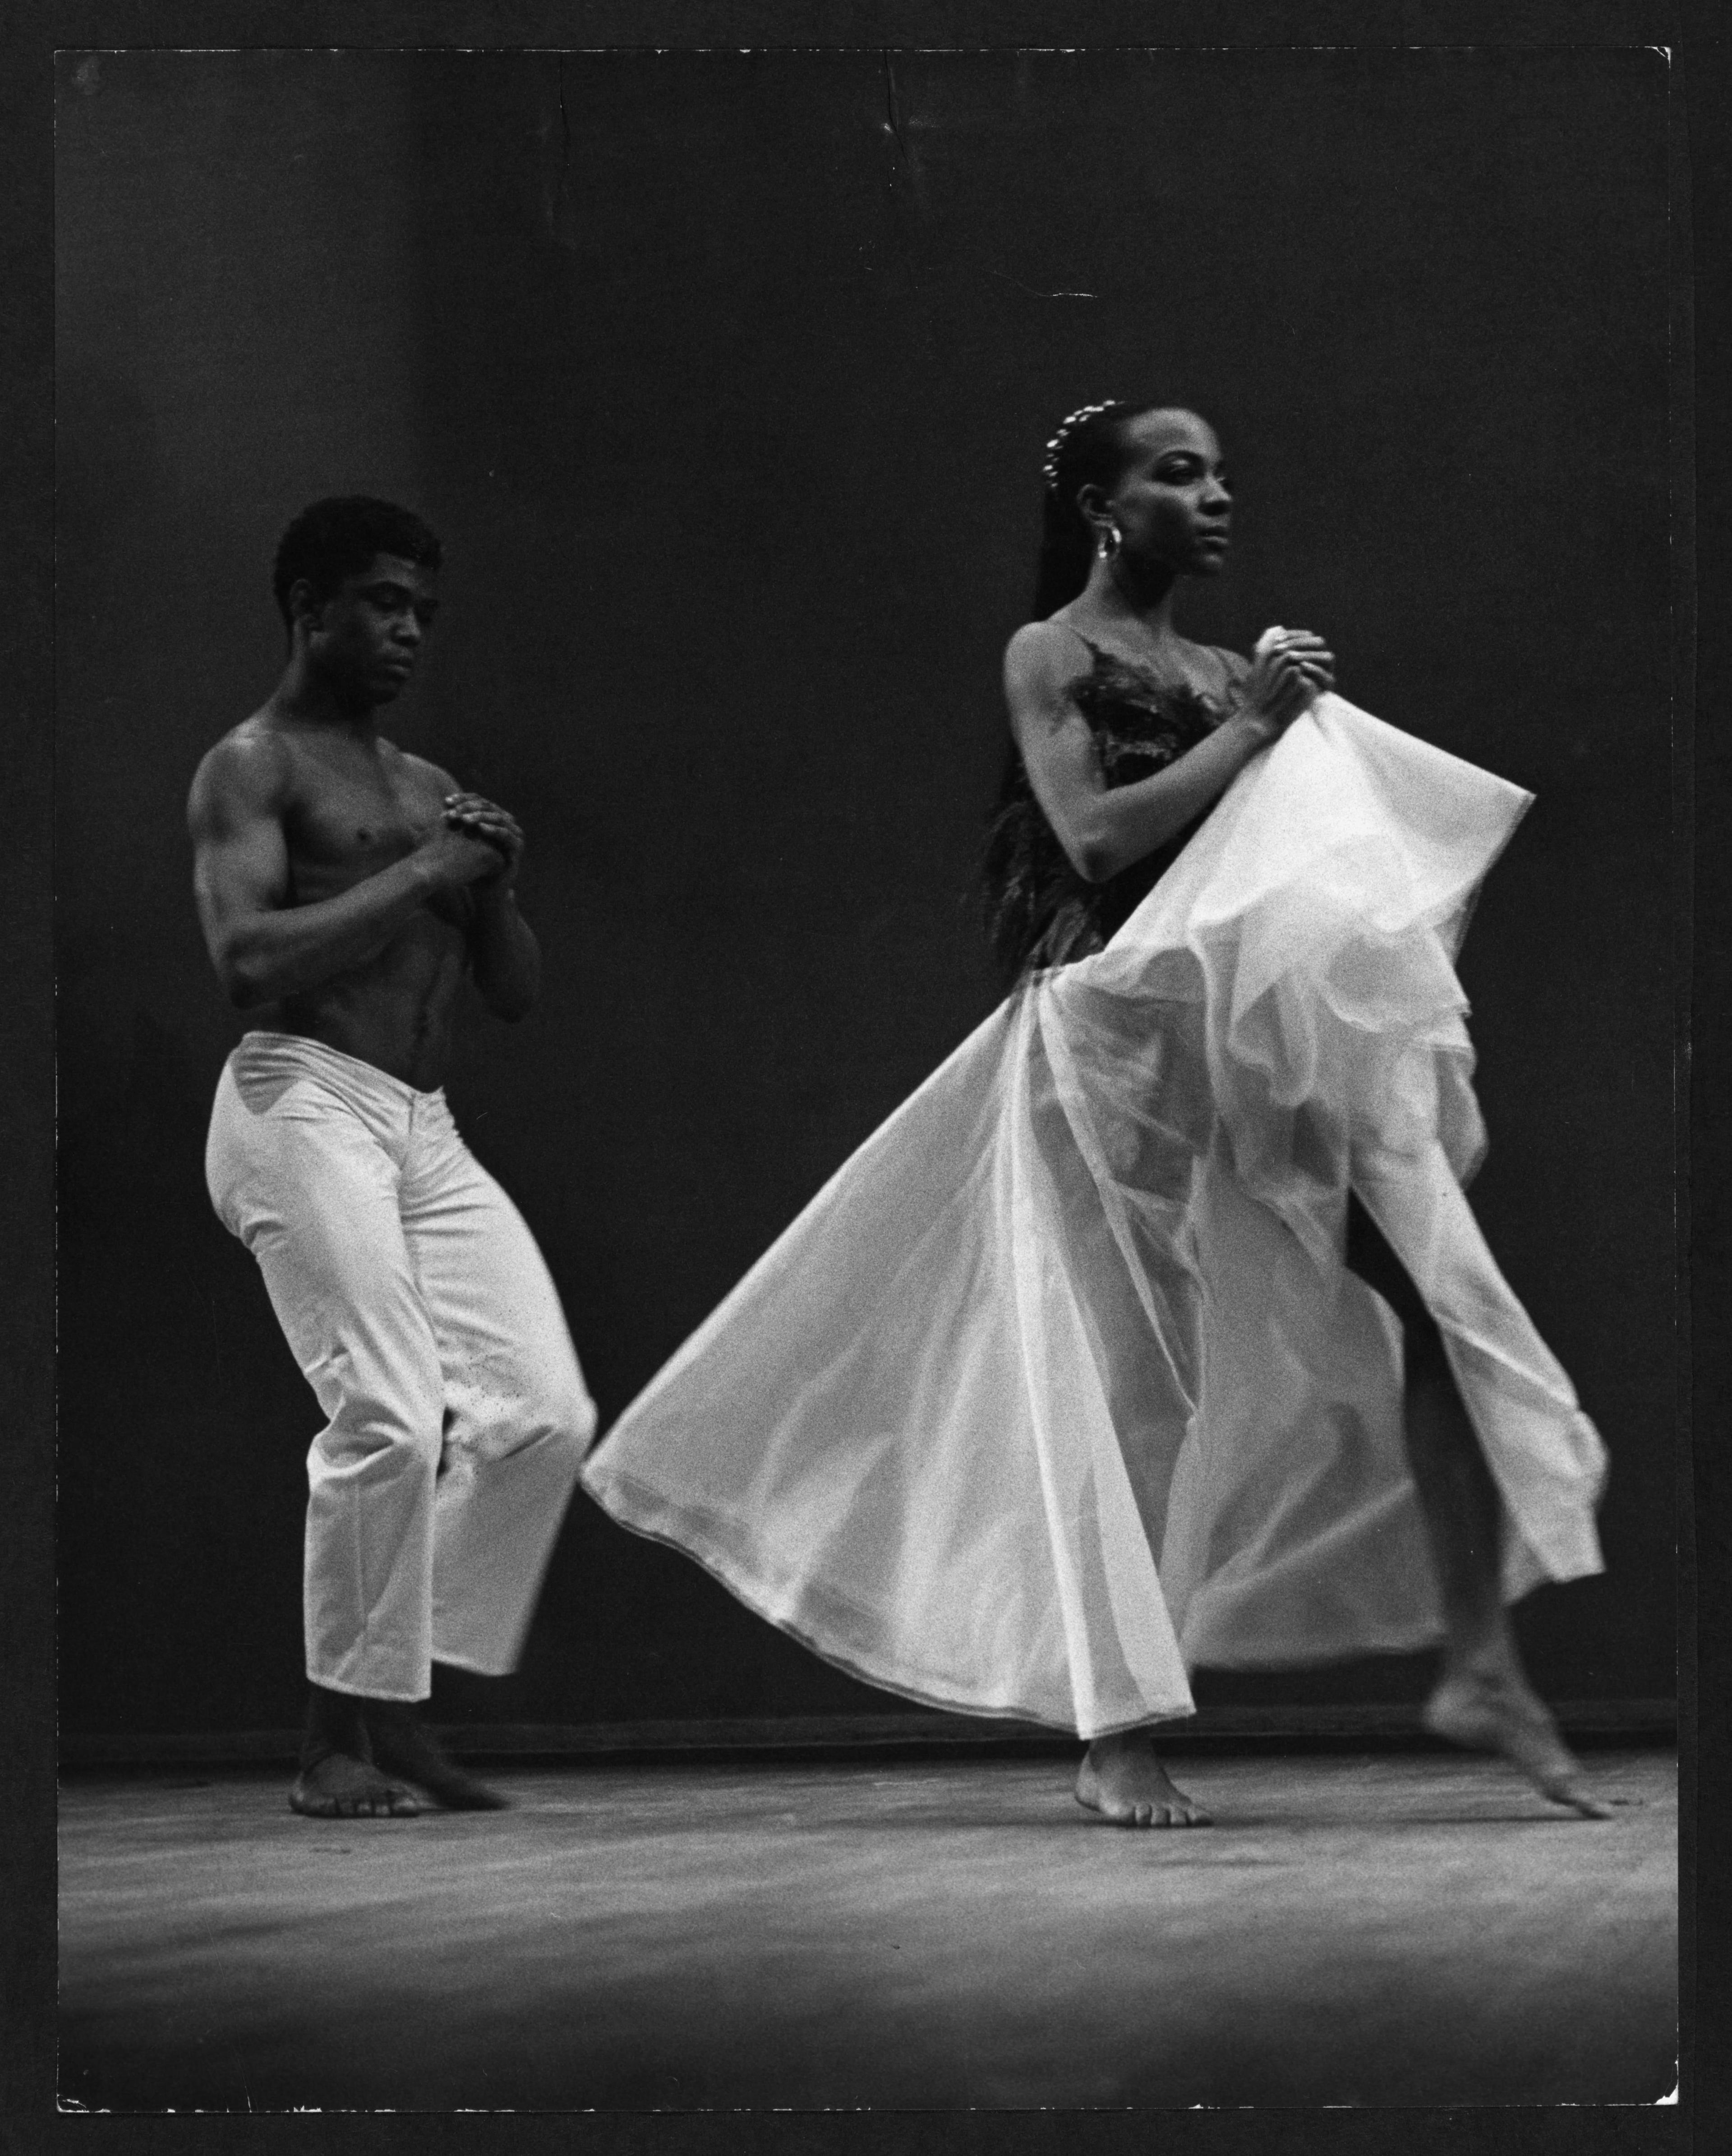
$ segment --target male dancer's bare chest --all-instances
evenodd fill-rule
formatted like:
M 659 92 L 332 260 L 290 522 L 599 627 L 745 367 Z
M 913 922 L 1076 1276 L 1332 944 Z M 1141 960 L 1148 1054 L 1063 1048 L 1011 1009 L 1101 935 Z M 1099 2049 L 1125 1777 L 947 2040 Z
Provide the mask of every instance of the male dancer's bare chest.
M 287 1030 L 304 1032 L 423 1088 L 440 1083 L 456 992 L 465 971 L 473 904 L 466 891 L 444 889 L 432 893 L 373 956 L 285 1002 L 275 1015 Z M 406 758 L 375 757 L 343 743 L 297 744 L 282 816 L 292 906 L 305 906 L 336 896 L 409 855 L 439 828 L 445 797 L 440 773 Z
M 298 749 L 282 821 L 294 902 L 302 904 L 336 895 L 406 857 L 438 830 L 443 807 L 439 783 L 431 772 L 398 758 L 388 762 L 357 753 L 337 752 L 323 746 Z

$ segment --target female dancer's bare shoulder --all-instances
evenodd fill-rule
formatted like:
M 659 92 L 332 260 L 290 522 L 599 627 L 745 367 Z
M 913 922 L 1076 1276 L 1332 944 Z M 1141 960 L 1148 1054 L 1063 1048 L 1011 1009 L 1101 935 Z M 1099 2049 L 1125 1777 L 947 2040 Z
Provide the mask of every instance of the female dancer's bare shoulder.
M 1022 624 L 1008 640 L 1004 660 L 1005 686 L 1014 708 L 1024 701 L 1062 706 L 1074 686 L 1089 673 L 1092 661 L 1090 648 L 1079 629 L 1056 616 Z

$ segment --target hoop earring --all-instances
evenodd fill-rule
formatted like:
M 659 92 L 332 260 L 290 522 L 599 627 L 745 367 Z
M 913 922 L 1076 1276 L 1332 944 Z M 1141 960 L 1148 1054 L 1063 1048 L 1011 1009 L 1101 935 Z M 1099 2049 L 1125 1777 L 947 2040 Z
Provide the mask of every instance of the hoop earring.
M 1096 552 L 1101 560 L 1110 562 L 1117 556 L 1122 544 L 1122 534 L 1114 521 L 1101 533 Z

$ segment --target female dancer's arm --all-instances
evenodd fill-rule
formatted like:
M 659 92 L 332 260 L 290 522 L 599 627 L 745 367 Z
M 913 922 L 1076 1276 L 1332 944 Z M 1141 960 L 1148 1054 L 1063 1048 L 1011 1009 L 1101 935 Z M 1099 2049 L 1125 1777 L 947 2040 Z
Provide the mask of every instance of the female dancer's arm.
M 1006 652 L 1005 681 L 1011 723 L 1034 793 L 1072 865 L 1089 882 L 1103 882 L 1163 844 L 1210 808 L 1254 755 L 1274 739 L 1329 681 L 1332 668 L 1318 639 L 1306 637 L 1259 651 L 1246 680 L 1241 706 L 1207 737 L 1151 777 L 1109 789 L 1104 783 L 1092 735 L 1075 701 L 1074 691 L 1090 669 L 1077 659 L 1077 638 L 1058 624 L 1036 622 L 1016 632 Z

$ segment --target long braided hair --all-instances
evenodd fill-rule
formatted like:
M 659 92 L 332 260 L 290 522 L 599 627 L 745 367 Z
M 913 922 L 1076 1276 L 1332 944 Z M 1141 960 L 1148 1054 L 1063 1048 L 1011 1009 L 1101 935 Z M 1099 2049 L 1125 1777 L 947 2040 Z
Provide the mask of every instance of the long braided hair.
M 1041 621 L 1081 593 L 1088 581 L 1096 541 L 1077 501 L 1083 485 L 1112 486 L 1125 463 L 1123 424 L 1162 405 L 1111 399 L 1080 408 L 1064 418 L 1046 447 L 1041 540 L 1031 618 Z M 1012 979 L 1021 971 L 1066 879 L 1063 854 L 1035 801 L 1020 752 L 1013 740 L 1009 746 L 997 798 L 989 819 L 983 858 L 984 910 L 989 940 L 1002 973 Z
M 1082 487 L 1092 484 L 1109 488 L 1118 478 L 1125 459 L 1123 423 L 1159 406 L 1108 400 L 1080 408 L 1066 418 L 1046 444 L 1042 470 L 1045 481 L 1041 542 L 1031 619 L 1043 620 L 1080 593 L 1087 583 L 1096 540 L 1077 501 Z

